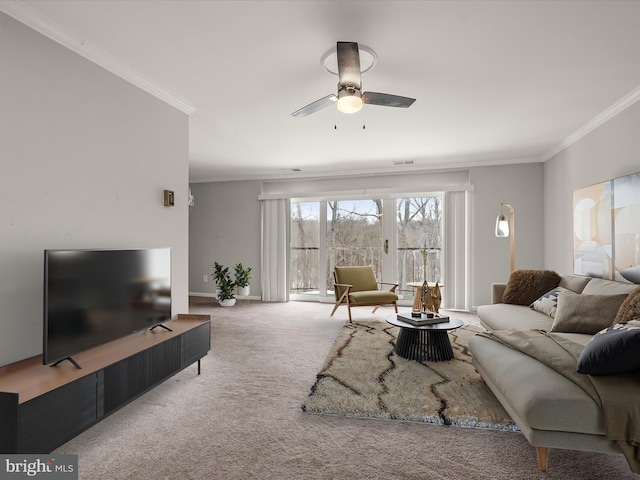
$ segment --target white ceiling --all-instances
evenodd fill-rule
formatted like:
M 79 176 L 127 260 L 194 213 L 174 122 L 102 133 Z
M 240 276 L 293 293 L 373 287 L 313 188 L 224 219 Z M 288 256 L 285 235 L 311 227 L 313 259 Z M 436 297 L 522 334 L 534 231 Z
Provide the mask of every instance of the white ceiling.
M 543 160 L 640 98 L 640 1 L 150 1 L 2 0 L 1 9 L 191 114 L 190 119 L 190 181 L 195 182 L 237 179 L 388 172 Z M 366 105 L 362 114 L 339 114 L 331 107 L 306 118 L 292 118 L 289 113 L 336 90 L 337 77 L 326 72 L 320 62 L 322 55 L 339 41 L 356 41 L 377 51 L 378 64 L 363 76 L 363 89 L 417 98 L 409 110 Z

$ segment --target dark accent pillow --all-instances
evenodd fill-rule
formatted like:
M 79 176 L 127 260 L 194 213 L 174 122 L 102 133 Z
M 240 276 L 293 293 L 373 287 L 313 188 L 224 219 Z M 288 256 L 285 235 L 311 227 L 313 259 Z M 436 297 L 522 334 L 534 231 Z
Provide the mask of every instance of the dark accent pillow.
M 569 289 L 559 286 L 542 295 L 530 305 L 530 308 L 545 314 L 553 318 L 556 314 L 558 301 L 558 297 L 560 293 L 568 292 Z
M 529 306 L 537 299 L 544 294 L 559 285 L 561 277 L 555 271 L 545 270 L 517 270 L 511 273 L 502 299 L 503 303 Z
M 640 369 L 640 328 L 630 328 L 624 323 L 620 323 L 603 330 L 594 336 L 584 348 L 578 360 L 576 372 L 585 374 L 598 375 L 620 374 Z
M 624 323 L 628 322 L 634 319 L 640 318 L 640 287 L 639 287 L 628 295 L 626 299 L 620 307 L 614 320 L 613 324 Z
M 628 294 L 608 295 L 587 295 L 570 292 L 559 293 L 557 309 L 551 329 L 552 332 L 595 334 L 605 328 L 611 326 L 620 306 L 626 298 Z

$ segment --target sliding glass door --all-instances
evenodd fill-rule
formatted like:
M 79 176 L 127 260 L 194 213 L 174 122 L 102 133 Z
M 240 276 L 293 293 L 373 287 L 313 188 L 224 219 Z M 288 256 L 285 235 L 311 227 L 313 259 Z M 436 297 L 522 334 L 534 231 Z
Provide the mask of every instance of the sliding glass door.
M 443 283 L 443 234 L 442 197 L 439 193 L 422 197 L 409 197 L 396 199 L 397 214 L 396 225 L 396 246 L 397 280 L 399 284 L 399 289 L 406 297 L 414 295 L 414 289 L 408 286 L 408 282 L 423 282 L 423 281 Z
M 292 202 L 291 207 L 289 273 L 290 295 L 316 295 L 320 294 L 318 281 L 320 273 L 319 263 L 320 259 L 320 202 Z M 322 295 L 326 295 L 326 291 Z
M 327 202 L 327 228 L 326 241 L 327 259 L 325 273 L 325 284 L 328 291 L 333 291 L 333 271 L 335 266 L 345 266 L 372 265 L 377 278 L 381 278 L 383 265 L 382 250 L 382 226 L 383 222 L 382 207 L 382 201 L 378 199 L 368 199 L 366 200 L 336 200 Z
M 411 301 L 414 291 L 406 283 L 424 280 L 424 253 L 426 253 L 428 281 L 442 281 L 442 194 L 430 194 L 419 197 L 411 196 L 399 198 L 371 199 L 334 199 L 311 202 L 291 200 L 290 291 L 292 300 L 317 297 L 321 299 L 333 296 L 333 270 L 335 266 L 362 265 L 372 265 L 379 281 L 398 282 L 401 296 Z

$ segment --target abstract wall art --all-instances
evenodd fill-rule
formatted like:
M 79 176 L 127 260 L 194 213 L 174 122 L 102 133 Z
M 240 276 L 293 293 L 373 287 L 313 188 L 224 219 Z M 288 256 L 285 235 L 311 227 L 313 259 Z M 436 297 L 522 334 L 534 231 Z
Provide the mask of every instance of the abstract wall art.
M 606 181 L 573 191 L 574 243 L 574 274 L 640 284 L 640 172 Z
M 614 199 L 613 206 L 614 242 L 613 246 L 614 256 L 615 280 L 623 279 L 640 285 L 640 172 L 613 180 Z

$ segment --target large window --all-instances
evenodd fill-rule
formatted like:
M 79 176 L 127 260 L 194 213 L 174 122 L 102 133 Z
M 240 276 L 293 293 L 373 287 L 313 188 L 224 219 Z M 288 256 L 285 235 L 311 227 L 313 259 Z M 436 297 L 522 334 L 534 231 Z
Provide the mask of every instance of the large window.
M 444 258 L 442 254 L 442 195 L 432 195 L 432 196 L 400 198 L 396 200 L 397 214 L 396 224 L 397 276 L 400 291 L 411 295 L 413 290 L 408 288 L 406 283 L 424 281 L 443 283 L 442 267 Z
M 293 299 L 300 295 L 318 295 L 322 297 L 333 295 L 333 270 L 335 266 L 360 265 L 372 265 L 379 281 L 396 281 L 399 285 L 399 293 L 406 299 L 413 299 L 414 290 L 407 286 L 407 282 L 423 281 L 426 254 L 427 280 L 443 283 L 442 264 L 444 257 L 442 242 L 443 198 L 441 193 L 420 196 L 409 196 L 400 198 L 344 200 L 340 199 L 312 202 L 300 202 L 293 200 L 291 204 L 290 290 Z
M 319 237 L 320 220 L 319 213 L 319 202 L 291 202 L 290 248 L 290 294 L 319 293 L 318 287 L 319 269 Z
M 379 281 L 382 273 L 382 200 L 357 200 L 327 201 L 327 230 L 326 241 L 327 257 L 325 277 L 325 284 L 328 291 L 333 291 L 333 270 L 335 266 L 353 266 L 372 265 Z

